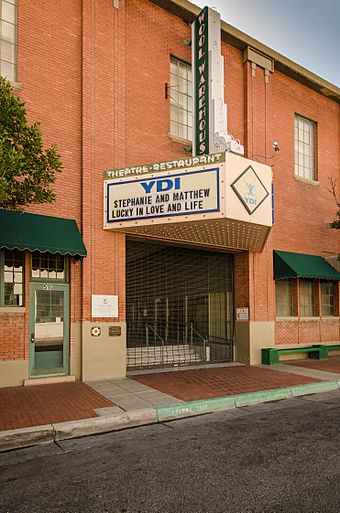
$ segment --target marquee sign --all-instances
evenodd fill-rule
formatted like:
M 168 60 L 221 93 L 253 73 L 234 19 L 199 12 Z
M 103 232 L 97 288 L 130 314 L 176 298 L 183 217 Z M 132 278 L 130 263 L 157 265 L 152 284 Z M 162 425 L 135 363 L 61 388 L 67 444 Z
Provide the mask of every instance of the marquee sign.
M 118 169 L 107 170 L 104 174 L 103 192 L 104 196 L 103 229 L 107 230 L 122 231 L 133 236 L 148 237 L 159 240 L 171 240 L 190 244 L 216 246 L 225 248 L 258 251 L 262 249 L 272 224 L 271 210 L 272 206 L 270 191 L 272 183 L 272 171 L 270 166 L 246 159 L 231 152 L 199 155 L 194 157 Z
M 106 184 L 106 224 L 110 224 L 125 221 L 129 221 L 186 215 L 199 214 L 219 211 L 219 168 L 211 168 L 173 174 L 118 181 L 111 181 Z
M 109 169 L 104 172 L 104 180 L 114 178 L 130 177 L 148 174 L 152 174 L 167 171 L 183 170 L 201 165 L 204 166 L 211 164 L 215 164 L 217 165 L 225 161 L 225 155 L 224 151 L 219 153 L 199 155 L 192 157 L 187 157 L 183 159 L 164 161 L 138 166 L 134 166 L 114 169 Z

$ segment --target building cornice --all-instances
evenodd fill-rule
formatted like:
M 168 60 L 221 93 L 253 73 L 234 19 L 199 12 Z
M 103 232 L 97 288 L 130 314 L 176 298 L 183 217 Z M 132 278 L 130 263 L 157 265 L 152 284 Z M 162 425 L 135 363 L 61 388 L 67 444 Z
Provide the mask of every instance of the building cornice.
M 223 21 L 221 22 L 222 34 L 222 40 L 231 45 L 243 51 L 249 46 L 262 54 L 273 60 L 275 69 L 323 95 L 339 103 L 340 103 L 340 88 L 317 75 L 260 42 L 227 23 Z M 149 0 L 153 3 L 159 6 L 181 18 L 186 22 L 191 24 L 202 9 L 187 0 Z

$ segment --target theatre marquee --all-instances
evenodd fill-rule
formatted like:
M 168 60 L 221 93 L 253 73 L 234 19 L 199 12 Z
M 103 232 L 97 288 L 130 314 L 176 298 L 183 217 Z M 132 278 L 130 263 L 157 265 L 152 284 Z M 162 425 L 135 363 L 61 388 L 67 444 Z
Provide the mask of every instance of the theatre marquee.
M 107 171 L 104 175 L 104 230 L 121 230 L 133 234 L 161 240 L 167 240 L 235 249 L 261 250 L 272 225 L 272 173 L 270 167 L 230 153 L 213 155 L 204 155 L 204 162 L 197 158 L 198 164 L 185 166 L 185 161 L 172 161 Z

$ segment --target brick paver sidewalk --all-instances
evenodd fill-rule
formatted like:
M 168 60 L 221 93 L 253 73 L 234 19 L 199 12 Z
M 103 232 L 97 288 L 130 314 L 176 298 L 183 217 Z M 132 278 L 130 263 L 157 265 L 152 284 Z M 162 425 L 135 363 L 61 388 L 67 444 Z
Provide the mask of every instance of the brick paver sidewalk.
M 62 383 L 46 385 L 38 385 L 27 387 L 10 387 L 0 389 L 0 431 L 74 420 L 84 419 L 97 416 L 93 410 L 97 408 L 112 406 L 112 402 L 104 397 L 82 382 L 74 382 L 72 383 Z
M 237 394 L 300 385 L 308 383 L 321 381 L 313 378 L 258 367 L 248 366 L 236 366 L 232 367 L 227 367 L 185 370 L 173 372 L 168 372 L 145 374 L 130 376 L 130 378 L 182 400 L 187 401 L 220 397 Z
M 289 365 L 313 369 L 321 371 L 326 371 L 335 373 L 340 374 L 340 357 L 338 356 L 336 357 L 330 357 L 325 360 L 316 360 L 308 358 L 309 359 L 284 361 L 280 363 L 283 363 Z

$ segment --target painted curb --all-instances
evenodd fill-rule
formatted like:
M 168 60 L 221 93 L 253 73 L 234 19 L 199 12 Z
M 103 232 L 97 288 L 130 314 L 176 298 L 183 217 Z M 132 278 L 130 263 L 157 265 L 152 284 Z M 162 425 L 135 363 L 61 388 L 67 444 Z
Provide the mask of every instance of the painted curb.
M 128 428 L 157 423 L 157 416 L 155 408 L 147 408 L 145 409 L 135 410 L 114 416 L 102 417 L 98 417 L 82 420 L 52 424 L 55 432 L 54 440 L 59 441 L 79 437 L 125 429 Z
M 327 382 L 311 383 L 294 387 L 291 387 L 291 391 L 292 397 L 298 397 L 303 395 L 307 395 L 311 394 L 324 392 L 329 391 L 333 391 L 339 389 L 338 381 L 325 381 Z
M 212 413 L 219 410 L 242 407 L 250 405 L 296 397 L 312 394 L 333 391 L 340 389 L 340 381 L 328 381 L 324 382 L 310 383 L 292 387 L 255 392 L 197 401 L 179 403 L 162 407 L 156 407 L 158 422 L 178 419 L 208 413 Z
M 158 422 L 162 422 L 168 420 L 207 413 L 210 413 L 216 411 L 228 409 L 236 407 L 235 402 L 235 396 L 227 396 L 225 397 L 215 398 L 204 400 L 199 400 L 195 401 L 178 403 L 166 406 L 156 407 L 157 416 Z
M 284 388 L 280 389 L 274 389 L 263 391 L 242 394 L 235 396 L 236 407 L 240 407 L 267 402 L 284 399 L 291 398 L 291 392 L 290 388 Z
M 52 442 L 54 439 L 55 432 L 51 424 L 39 426 L 5 431 L 0 432 L 0 452 L 36 445 L 38 444 Z

